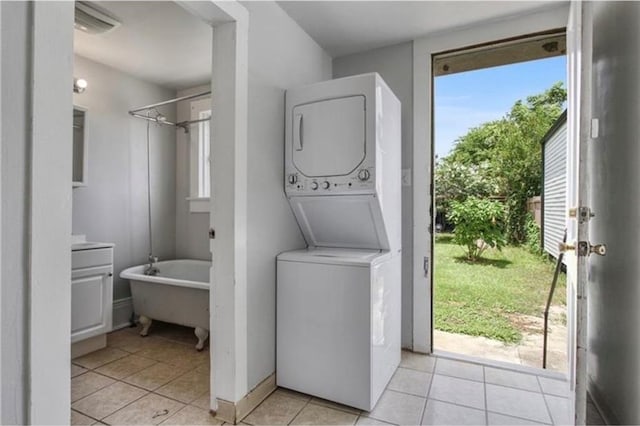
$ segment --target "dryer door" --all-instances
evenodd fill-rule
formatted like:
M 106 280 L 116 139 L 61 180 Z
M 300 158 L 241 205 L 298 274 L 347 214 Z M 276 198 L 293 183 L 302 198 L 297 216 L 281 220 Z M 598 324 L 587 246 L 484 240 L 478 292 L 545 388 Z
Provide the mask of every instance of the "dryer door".
M 292 153 L 293 163 L 300 173 L 309 177 L 332 176 L 343 176 L 352 173 L 361 164 L 365 157 L 365 144 L 366 140 L 365 131 L 366 120 L 365 115 L 365 96 L 360 95 L 331 99 L 299 105 L 292 109 Z

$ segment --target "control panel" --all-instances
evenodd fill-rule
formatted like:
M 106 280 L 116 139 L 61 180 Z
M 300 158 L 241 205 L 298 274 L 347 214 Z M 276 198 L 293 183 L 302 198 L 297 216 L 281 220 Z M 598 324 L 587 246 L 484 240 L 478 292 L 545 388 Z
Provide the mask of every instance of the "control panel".
M 363 167 L 346 176 L 308 177 L 297 171 L 293 171 L 286 174 L 285 179 L 285 190 L 287 194 L 306 195 L 323 195 L 329 193 L 340 193 L 347 194 L 351 193 L 355 194 L 375 190 L 374 167 Z

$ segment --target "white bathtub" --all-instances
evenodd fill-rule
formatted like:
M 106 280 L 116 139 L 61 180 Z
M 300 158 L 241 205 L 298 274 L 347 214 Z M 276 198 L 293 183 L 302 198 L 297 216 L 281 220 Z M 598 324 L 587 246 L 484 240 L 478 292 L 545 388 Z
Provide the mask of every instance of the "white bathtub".
M 159 271 L 157 275 L 152 276 L 144 275 L 143 271 L 147 265 L 134 266 L 121 272 L 120 277 L 130 281 L 134 312 L 140 316 L 140 323 L 144 326 L 140 335 L 147 336 L 152 320 L 157 320 L 195 328 L 195 333 L 198 338 L 197 350 L 201 350 L 208 335 L 209 323 L 209 274 L 211 261 L 186 260 L 178 260 L 162 261 L 155 264 Z

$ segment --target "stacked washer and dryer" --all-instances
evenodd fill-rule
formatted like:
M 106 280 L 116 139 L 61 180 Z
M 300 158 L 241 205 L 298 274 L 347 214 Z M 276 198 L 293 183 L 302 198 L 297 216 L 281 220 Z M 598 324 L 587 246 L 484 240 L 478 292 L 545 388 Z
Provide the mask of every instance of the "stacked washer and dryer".
M 400 362 L 401 308 L 401 104 L 378 74 L 373 73 L 323 82 L 286 92 L 285 192 L 308 246 L 307 249 L 282 253 L 277 258 L 277 385 L 365 410 L 372 410 Z

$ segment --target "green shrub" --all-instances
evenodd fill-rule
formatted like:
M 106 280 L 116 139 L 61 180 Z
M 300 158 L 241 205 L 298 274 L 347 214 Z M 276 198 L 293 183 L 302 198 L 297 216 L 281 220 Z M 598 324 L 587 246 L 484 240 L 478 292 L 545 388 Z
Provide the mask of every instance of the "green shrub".
M 465 247 L 467 251 L 467 258 L 472 261 L 479 259 L 484 251 L 490 247 L 500 249 L 506 244 L 505 235 L 505 213 L 503 205 L 499 202 L 469 196 L 464 202 L 453 201 L 447 217 L 455 226 L 454 237 L 454 242 Z
M 534 254 L 542 254 L 541 240 L 541 236 L 540 227 L 536 223 L 534 217 L 529 213 L 527 212 L 525 220 L 526 244 L 529 251 Z

